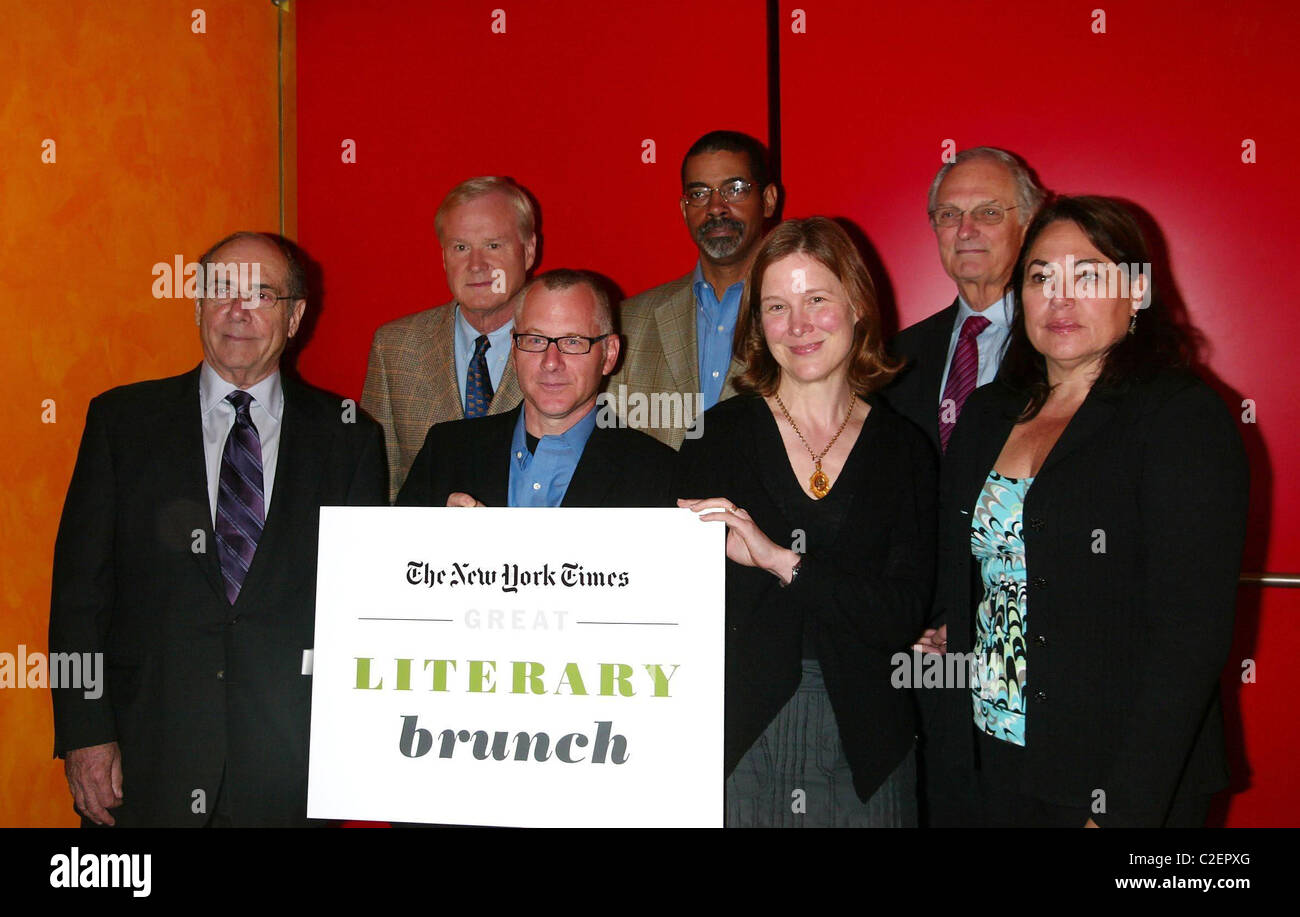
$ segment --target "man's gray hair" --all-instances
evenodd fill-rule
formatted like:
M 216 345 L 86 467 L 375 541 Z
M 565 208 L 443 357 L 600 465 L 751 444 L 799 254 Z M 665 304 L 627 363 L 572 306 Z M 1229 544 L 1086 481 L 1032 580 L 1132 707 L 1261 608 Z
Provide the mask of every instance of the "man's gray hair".
M 518 295 L 515 307 L 515 321 L 518 322 L 526 297 L 533 288 L 540 286 L 549 291 L 561 291 L 578 286 L 585 286 L 591 290 L 596 302 L 595 321 L 599 335 L 608 335 L 614 332 L 613 308 L 603 278 L 591 271 L 571 269 L 554 269 L 539 274 L 526 284 Z
M 536 217 L 534 206 L 528 194 L 509 177 L 481 176 L 463 181 L 455 186 L 444 198 L 436 211 L 434 220 L 437 237 L 442 242 L 447 215 L 452 209 L 479 198 L 495 193 L 504 194 L 515 211 L 520 242 L 525 244 L 535 235 Z
M 217 251 L 230 243 L 245 240 L 259 240 L 269 243 L 279 250 L 287 264 L 287 287 L 286 294 L 296 299 L 307 298 L 307 288 L 306 269 L 294 245 L 282 237 L 268 233 L 249 231 L 237 231 L 220 240 L 207 249 L 200 257 L 198 263 L 203 266 L 211 264 Z
M 983 146 L 959 151 L 953 162 L 945 163 L 938 171 L 929 189 L 927 213 L 933 212 L 938 204 L 938 194 L 941 183 L 954 166 L 967 162 L 983 159 L 996 162 L 1006 168 L 1012 177 L 1016 187 L 1017 207 L 1023 211 L 1020 218 L 1022 226 L 1028 224 L 1046 198 L 1046 192 L 1038 183 L 1029 168 L 1019 156 L 999 148 Z

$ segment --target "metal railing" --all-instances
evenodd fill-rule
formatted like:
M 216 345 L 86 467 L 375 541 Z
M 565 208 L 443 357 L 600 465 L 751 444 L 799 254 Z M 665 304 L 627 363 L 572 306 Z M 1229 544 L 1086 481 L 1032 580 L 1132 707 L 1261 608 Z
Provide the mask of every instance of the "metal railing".
M 1267 572 L 1253 573 L 1241 573 L 1239 580 L 1240 585 L 1248 585 L 1266 587 L 1300 588 L 1300 574 Z

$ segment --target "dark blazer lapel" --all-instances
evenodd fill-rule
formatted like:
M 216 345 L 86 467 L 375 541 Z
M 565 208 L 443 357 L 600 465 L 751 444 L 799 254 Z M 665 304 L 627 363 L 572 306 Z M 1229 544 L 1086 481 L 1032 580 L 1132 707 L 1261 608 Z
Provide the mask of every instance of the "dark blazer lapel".
M 296 382 L 282 373 L 281 379 L 284 395 L 284 406 L 279 441 L 276 471 L 269 510 L 253 561 L 239 595 L 257 594 L 263 582 L 273 575 L 285 540 L 300 536 L 301 528 L 295 530 L 291 520 L 297 520 L 299 525 L 318 516 L 317 485 L 322 479 L 321 469 L 328 458 L 330 438 Z
M 1095 435 L 1112 420 L 1117 410 L 1117 400 L 1113 393 L 1100 391 L 1095 386 L 1082 403 L 1049 453 L 1039 471 L 1040 477 Z
M 225 587 L 221 573 L 216 539 L 211 517 L 199 391 L 200 367 L 178 379 L 175 396 L 164 408 L 156 429 L 168 432 L 160 438 L 161 448 L 169 451 L 160 464 L 162 475 L 177 474 L 176 482 L 164 478 L 158 482 L 158 493 L 171 497 L 179 493 L 185 502 L 201 507 L 201 523 L 207 550 L 190 552 L 193 558 L 217 596 L 225 601 Z
M 958 300 L 954 301 L 943 313 L 946 318 L 936 323 L 929 333 L 920 351 L 937 370 L 923 379 L 922 393 L 925 405 L 929 406 L 928 432 L 937 442 L 939 427 L 939 410 L 942 393 L 941 387 L 947 367 L 947 352 L 951 339 L 954 323 L 958 314 Z
M 510 449 L 514 430 L 522 405 L 505 413 L 490 416 L 480 421 L 469 421 L 478 426 L 480 435 L 475 437 L 467 452 L 469 465 L 467 476 L 474 480 L 476 489 L 470 494 L 487 506 L 498 507 L 508 506 L 509 500 Z
M 968 403 L 964 409 L 960 424 L 964 431 L 970 429 L 977 434 L 973 460 L 957 463 L 945 461 L 943 465 L 944 473 L 962 474 L 954 482 L 954 492 L 958 498 L 958 506 L 968 519 L 989 472 L 993 468 L 1023 406 L 1024 400 L 1007 389 L 1001 389 L 997 396 L 979 400 L 977 404 Z M 966 411 L 970 411 L 974 414 L 967 419 Z
M 590 506 L 617 505 L 616 501 L 610 501 L 606 499 L 618 483 L 620 472 L 636 473 L 637 469 L 624 467 L 613 440 L 616 435 L 613 430 L 597 425 L 590 435 L 561 504 L 563 506 Z

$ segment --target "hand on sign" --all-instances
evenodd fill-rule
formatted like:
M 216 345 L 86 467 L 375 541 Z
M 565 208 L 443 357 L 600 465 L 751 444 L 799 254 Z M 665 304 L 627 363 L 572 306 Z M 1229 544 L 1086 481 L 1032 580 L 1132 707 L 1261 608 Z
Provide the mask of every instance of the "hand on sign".
M 728 499 L 720 497 L 694 500 L 682 499 L 677 500 L 678 506 L 703 514 L 699 517 L 705 521 L 722 521 L 729 527 L 726 545 L 727 557 L 738 564 L 764 569 L 788 584 L 792 580 L 791 571 L 800 558 L 799 554 L 776 544 L 763 533 L 745 510 L 737 507 Z
M 446 506 L 451 507 L 482 507 L 486 505 L 468 494 L 460 492 L 454 492 L 449 495 Z

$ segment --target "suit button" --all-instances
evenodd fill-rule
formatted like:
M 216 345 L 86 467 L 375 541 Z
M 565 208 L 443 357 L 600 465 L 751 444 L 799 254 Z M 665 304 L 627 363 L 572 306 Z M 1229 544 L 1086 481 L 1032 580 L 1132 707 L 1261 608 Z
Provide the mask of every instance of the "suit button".
M 1042 529 L 1045 524 L 1044 520 L 1038 517 L 1034 517 L 1029 520 L 1029 526 L 1036 531 Z
M 1039 691 L 1034 694 L 1034 700 L 1040 703 L 1047 701 L 1047 695 L 1043 691 Z
M 1046 579 L 1042 577 L 1034 577 L 1031 581 L 1031 585 L 1036 588 L 1041 589 L 1045 588 L 1047 585 Z
M 224 670 L 218 670 L 215 677 L 219 680 L 224 680 Z
M 1047 646 L 1048 642 L 1047 638 L 1043 635 L 1039 634 L 1035 639 L 1036 643 L 1041 646 Z

